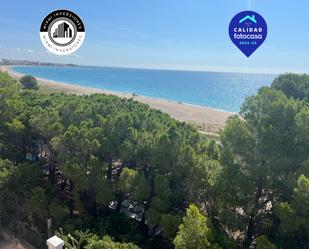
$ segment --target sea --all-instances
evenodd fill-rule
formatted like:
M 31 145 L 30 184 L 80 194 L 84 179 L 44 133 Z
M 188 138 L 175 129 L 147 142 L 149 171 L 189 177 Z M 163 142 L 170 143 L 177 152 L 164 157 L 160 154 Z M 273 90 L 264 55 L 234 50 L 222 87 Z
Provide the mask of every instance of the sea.
M 276 75 L 264 74 L 231 73 L 215 72 L 184 71 L 168 70 L 140 69 L 119 68 L 107 67 L 65 67 L 43 66 L 14 66 L 13 70 L 20 73 L 32 75 L 38 77 L 72 84 L 101 89 L 125 93 L 129 93 L 157 98 L 195 105 L 213 108 L 231 112 L 239 112 L 241 105 L 247 97 L 256 94 L 259 88 L 266 86 L 270 86 Z

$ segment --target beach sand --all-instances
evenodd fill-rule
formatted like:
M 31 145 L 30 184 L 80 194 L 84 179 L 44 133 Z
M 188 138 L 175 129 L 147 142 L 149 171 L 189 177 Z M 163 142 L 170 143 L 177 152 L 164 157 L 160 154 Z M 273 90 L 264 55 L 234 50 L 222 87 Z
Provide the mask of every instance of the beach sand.
M 197 129 L 210 136 L 216 136 L 224 126 L 228 118 L 235 113 L 223 111 L 201 106 L 193 105 L 149 97 L 141 96 L 134 96 L 131 94 L 99 89 L 88 87 L 49 80 L 41 78 L 37 78 L 39 84 L 42 88 L 74 94 L 89 94 L 100 93 L 110 95 L 114 95 L 119 97 L 130 98 L 148 105 L 152 108 L 160 110 L 163 112 L 168 114 L 177 120 L 188 123 L 196 127 Z M 8 66 L 1 66 L 0 70 L 8 72 L 9 75 L 18 80 L 23 74 L 15 72 Z

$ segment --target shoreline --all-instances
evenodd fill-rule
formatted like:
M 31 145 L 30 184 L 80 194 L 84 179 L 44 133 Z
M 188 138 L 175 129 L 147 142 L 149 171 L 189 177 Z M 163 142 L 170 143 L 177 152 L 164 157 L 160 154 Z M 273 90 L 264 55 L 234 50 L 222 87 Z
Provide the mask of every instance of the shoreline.
M 192 104 L 179 102 L 171 100 L 162 99 L 137 95 L 135 96 L 131 93 L 126 93 L 106 90 L 78 85 L 46 79 L 44 78 L 36 77 L 40 86 L 51 90 L 55 90 L 73 94 L 92 94 L 99 93 L 108 95 L 112 95 L 124 98 L 131 98 L 139 102 L 149 105 L 151 108 L 156 109 L 168 114 L 173 118 L 180 121 L 188 123 L 194 126 L 198 129 L 209 134 L 211 136 L 216 136 L 220 130 L 224 128 L 225 123 L 230 116 L 237 114 L 237 113 L 230 112 L 208 107 L 200 106 Z M 24 75 L 13 70 L 11 66 L 0 66 L 0 71 L 8 72 L 9 75 L 17 80 Z

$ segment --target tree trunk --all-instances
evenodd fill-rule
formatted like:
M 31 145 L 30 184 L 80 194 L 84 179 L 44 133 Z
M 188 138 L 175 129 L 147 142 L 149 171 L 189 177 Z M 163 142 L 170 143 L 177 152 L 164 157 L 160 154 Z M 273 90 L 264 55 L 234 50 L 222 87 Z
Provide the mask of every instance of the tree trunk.
M 74 208 L 74 204 L 73 189 L 74 187 L 72 182 L 68 179 L 67 182 L 68 180 L 70 195 L 69 200 L 69 204 L 70 214 L 72 217 L 74 213 L 73 214 Z
M 85 207 L 88 213 L 91 217 L 97 217 L 97 203 L 95 197 L 95 192 L 92 190 L 85 192 L 82 195 L 82 200 L 84 204 L 85 202 Z
M 54 184 L 55 182 L 55 175 L 56 167 L 54 163 L 52 162 L 50 163 L 49 164 L 49 173 L 48 177 L 51 184 Z
M 243 249 L 249 249 L 252 243 L 253 239 L 253 234 L 254 236 L 253 232 L 254 226 L 255 225 L 253 220 L 252 217 L 250 217 L 248 223 L 247 231 L 246 234 L 245 239 L 243 243 Z
M 123 194 L 118 194 L 117 198 L 117 202 L 116 211 L 119 213 L 121 209 L 124 198 L 123 199 Z
M 205 196 L 204 204 L 205 204 L 207 214 L 211 220 L 211 221 L 213 225 L 216 230 L 221 232 L 226 235 L 226 236 L 229 240 L 229 237 L 225 230 L 221 224 L 218 218 L 216 218 L 218 214 L 216 209 L 214 207 L 214 202 L 210 196 L 206 193 Z
M 243 242 L 243 249 L 249 249 L 251 245 L 254 238 L 255 232 L 254 232 L 256 224 L 255 223 L 256 214 L 257 214 L 259 207 L 259 202 L 262 192 L 262 187 L 258 186 L 257 189 L 254 200 L 254 205 L 252 210 L 248 218 L 247 226 L 247 230 L 245 236 L 245 238 Z

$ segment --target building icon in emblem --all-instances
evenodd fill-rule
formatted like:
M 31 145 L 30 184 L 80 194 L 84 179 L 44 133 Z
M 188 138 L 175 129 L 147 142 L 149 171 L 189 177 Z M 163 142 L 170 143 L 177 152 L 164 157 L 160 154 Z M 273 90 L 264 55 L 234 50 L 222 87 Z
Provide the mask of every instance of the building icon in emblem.
M 72 38 L 72 30 L 69 25 L 65 22 L 64 22 L 60 24 L 59 24 L 57 28 L 55 30 L 53 34 L 53 38 Z

